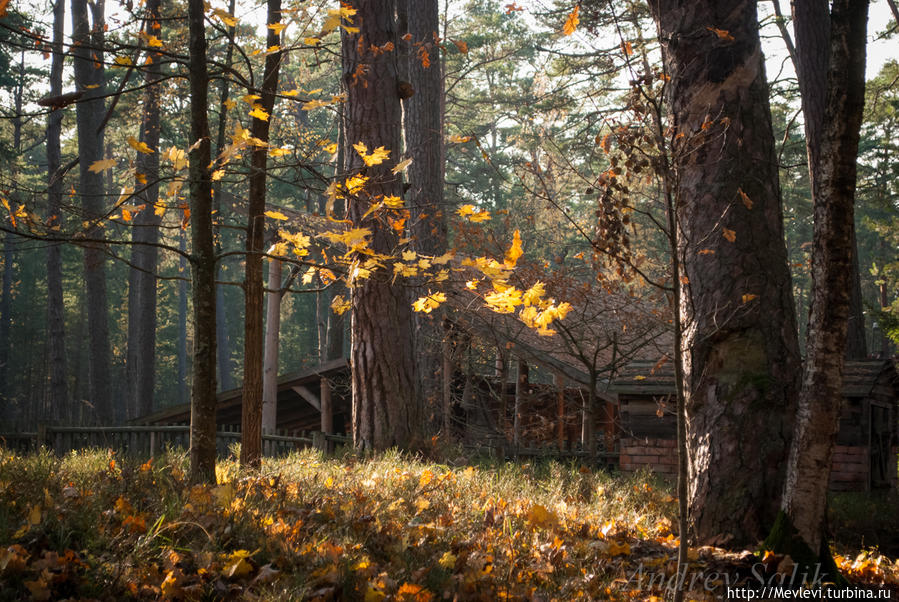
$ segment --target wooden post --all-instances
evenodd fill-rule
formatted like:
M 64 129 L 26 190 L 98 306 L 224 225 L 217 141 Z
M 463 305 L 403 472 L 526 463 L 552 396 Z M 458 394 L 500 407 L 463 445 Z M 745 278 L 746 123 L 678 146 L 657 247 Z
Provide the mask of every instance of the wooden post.
M 44 446 L 48 445 L 47 434 L 47 424 L 44 422 L 39 422 L 37 428 L 37 448 L 39 449 Z
M 557 391 L 557 423 L 556 427 L 557 433 L 558 447 L 560 452 L 564 450 L 565 442 L 565 379 L 561 372 L 554 373 L 554 385 Z
M 332 397 L 331 384 L 329 379 L 322 377 L 320 381 L 321 429 L 322 433 L 326 435 L 333 434 L 333 420 Z M 326 438 L 323 440 L 325 444 L 322 450 L 329 454 L 331 450 Z
M 527 387 L 528 387 L 528 368 L 527 363 L 523 360 L 519 359 L 517 363 L 518 371 L 515 394 L 513 424 L 513 445 L 517 456 L 520 443 L 520 416 Z
M 277 401 L 278 353 L 280 322 L 280 315 L 282 271 L 282 261 L 278 259 L 271 259 L 269 263 L 267 302 L 263 370 L 263 391 L 262 430 L 272 432 L 277 426 Z
M 313 431 L 312 433 L 313 447 L 318 450 L 325 452 L 327 451 L 327 440 L 324 432 L 318 431 Z

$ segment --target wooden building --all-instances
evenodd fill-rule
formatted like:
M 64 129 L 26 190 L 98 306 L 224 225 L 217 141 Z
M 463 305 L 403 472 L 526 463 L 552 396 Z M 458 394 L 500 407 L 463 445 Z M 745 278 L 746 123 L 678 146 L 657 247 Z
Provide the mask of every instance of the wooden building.
M 338 359 L 310 369 L 283 375 L 278 378 L 278 387 L 276 422 L 278 431 L 321 431 L 321 380 L 326 377 L 331 383 L 333 425 L 335 434 L 349 433 L 351 409 L 350 401 L 349 364 L 345 359 Z M 217 396 L 216 421 L 218 428 L 241 426 L 241 404 L 242 388 L 220 392 Z M 180 404 L 131 421 L 136 424 L 158 425 L 187 424 L 190 419 L 190 404 Z
M 888 360 L 854 360 L 846 362 L 843 393 L 845 398 L 834 453 L 830 482 L 831 490 L 865 491 L 896 487 L 898 443 L 897 422 L 899 418 L 899 377 L 895 364 Z M 628 364 L 612 383 L 611 391 L 617 394 L 620 414 L 620 467 L 624 470 L 648 468 L 665 473 L 674 473 L 676 468 L 675 435 L 676 431 L 673 365 L 669 362 L 661 365 L 654 362 L 636 361 Z

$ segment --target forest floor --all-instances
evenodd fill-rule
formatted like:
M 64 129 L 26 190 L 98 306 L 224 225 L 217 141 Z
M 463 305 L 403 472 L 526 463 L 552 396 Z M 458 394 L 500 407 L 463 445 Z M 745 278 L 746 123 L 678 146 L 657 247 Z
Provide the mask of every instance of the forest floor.
M 623 476 L 555 463 L 436 463 L 392 453 L 361 459 L 349 454 L 331 458 L 310 450 L 280 459 L 267 459 L 259 473 L 241 473 L 233 460 L 218 464 L 218 486 L 191 486 L 186 482 L 186 454 L 173 451 L 142 464 L 102 451 L 86 451 L 59 458 L 47 453 L 17 455 L 0 449 L 0 600 L 124 599 L 249 600 L 548 600 L 663 599 L 676 581 L 675 502 L 670 484 L 646 474 Z M 888 589 L 899 600 L 899 563 L 860 545 L 866 529 L 890 542 L 896 540 L 896 496 L 881 499 L 841 496 L 832 501 L 836 558 L 845 575 L 859 587 Z M 746 592 L 727 588 L 779 583 L 790 561 L 709 547 L 692 549 L 687 574 L 688 600 L 748 599 Z

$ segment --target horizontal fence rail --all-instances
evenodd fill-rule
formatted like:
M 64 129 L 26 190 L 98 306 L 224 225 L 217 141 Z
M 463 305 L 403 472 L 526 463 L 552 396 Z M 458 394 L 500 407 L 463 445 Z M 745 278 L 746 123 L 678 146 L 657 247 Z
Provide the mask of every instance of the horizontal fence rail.
M 36 432 L 0 432 L 0 446 L 19 452 L 25 452 L 45 447 L 61 455 L 77 449 L 90 448 L 105 448 L 114 449 L 126 455 L 138 457 L 153 457 L 167 448 L 189 448 L 190 427 L 186 424 L 174 425 L 146 425 L 77 427 L 41 425 Z M 311 447 L 325 451 L 332 451 L 336 446 L 350 444 L 350 438 L 342 435 L 326 434 L 317 431 L 309 432 L 280 430 L 273 432 L 264 432 L 262 436 L 263 455 L 268 456 L 281 456 L 300 449 Z M 221 458 L 230 455 L 232 445 L 240 442 L 241 432 L 236 425 L 225 425 L 216 432 L 216 452 Z

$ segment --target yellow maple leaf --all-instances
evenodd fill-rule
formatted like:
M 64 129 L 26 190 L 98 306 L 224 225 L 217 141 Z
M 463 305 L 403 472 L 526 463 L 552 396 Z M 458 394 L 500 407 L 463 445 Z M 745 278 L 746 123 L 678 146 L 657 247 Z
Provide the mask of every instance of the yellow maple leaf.
M 522 242 L 519 229 L 516 229 L 513 234 L 513 240 L 512 244 L 505 254 L 505 265 L 510 268 L 514 267 L 523 253 L 522 246 Z
M 213 9 L 213 15 L 215 16 L 225 24 L 229 27 L 235 27 L 238 21 L 234 17 L 233 15 L 222 9 Z
M 145 142 L 139 141 L 130 135 L 127 141 L 130 146 L 137 151 L 144 154 L 151 154 L 155 151 L 149 147 Z
M 157 37 L 153 35 L 149 35 L 147 39 L 147 43 L 149 47 L 162 48 L 164 45 L 162 41 Z
M 133 62 L 131 58 L 126 56 L 116 56 L 114 59 L 114 66 L 132 66 Z
M 364 143 L 359 142 L 353 145 L 353 147 L 363 160 L 366 166 L 375 166 L 384 162 L 390 156 L 390 151 L 381 146 L 376 148 L 369 155 L 367 147 Z
M 250 116 L 263 121 L 268 121 L 269 117 L 268 113 L 262 109 L 262 107 L 258 105 L 254 105 L 253 110 L 249 113 L 249 117 Z
M 115 159 L 105 159 L 103 160 L 99 160 L 94 162 L 89 166 L 88 170 L 93 173 L 98 173 L 113 167 L 117 164 Z
M 288 216 L 278 211 L 271 210 L 265 212 L 265 216 L 266 216 L 272 219 L 279 220 L 285 220 L 289 219 Z
M 528 523 L 535 527 L 543 527 L 552 525 L 559 519 L 554 512 L 539 504 L 533 504 L 527 512 L 526 518 Z
M 416 300 L 412 305 L 415 312 L 429 313 L 438 307 L 446 300 L 446 294 L 441 292 L 433 293 L 429 292 L 428 296 L 422 297 Z
M 269 150 L 269 156 L 274 157 L 281 157 L 290 154 L 290 149 L 286 148 L 273 148 Z
M 284 28 L 286 28 L 286 24 L 279 22 L 275 22 L 277 23 L 272 23 L 267 25 L 268 29 L 272 30 L 275 35 L 280 35 Z
M 333 154 L 337 152 L 338 148 L 338 144 L 336 143 L 332 143 L 323 147 L 324 151 L 329 154 Z
M 330 306 L 333 312 L 338 315 L 341 315 L 347 311 L 351 308 L 351 303 L 349 300 L 345 300 L 342 295 L 337 295 L 339 296 L 334 297 Z M 329 476 L 329 480 L 333 483 L 333 481 Z
M 569 14 L 563 27 L 563 31 L 564 35 L 568 36 L 572 35 L 575 31 L 579 22 L 579 12 L 580 6 L 576 5 L 570 14 Z

